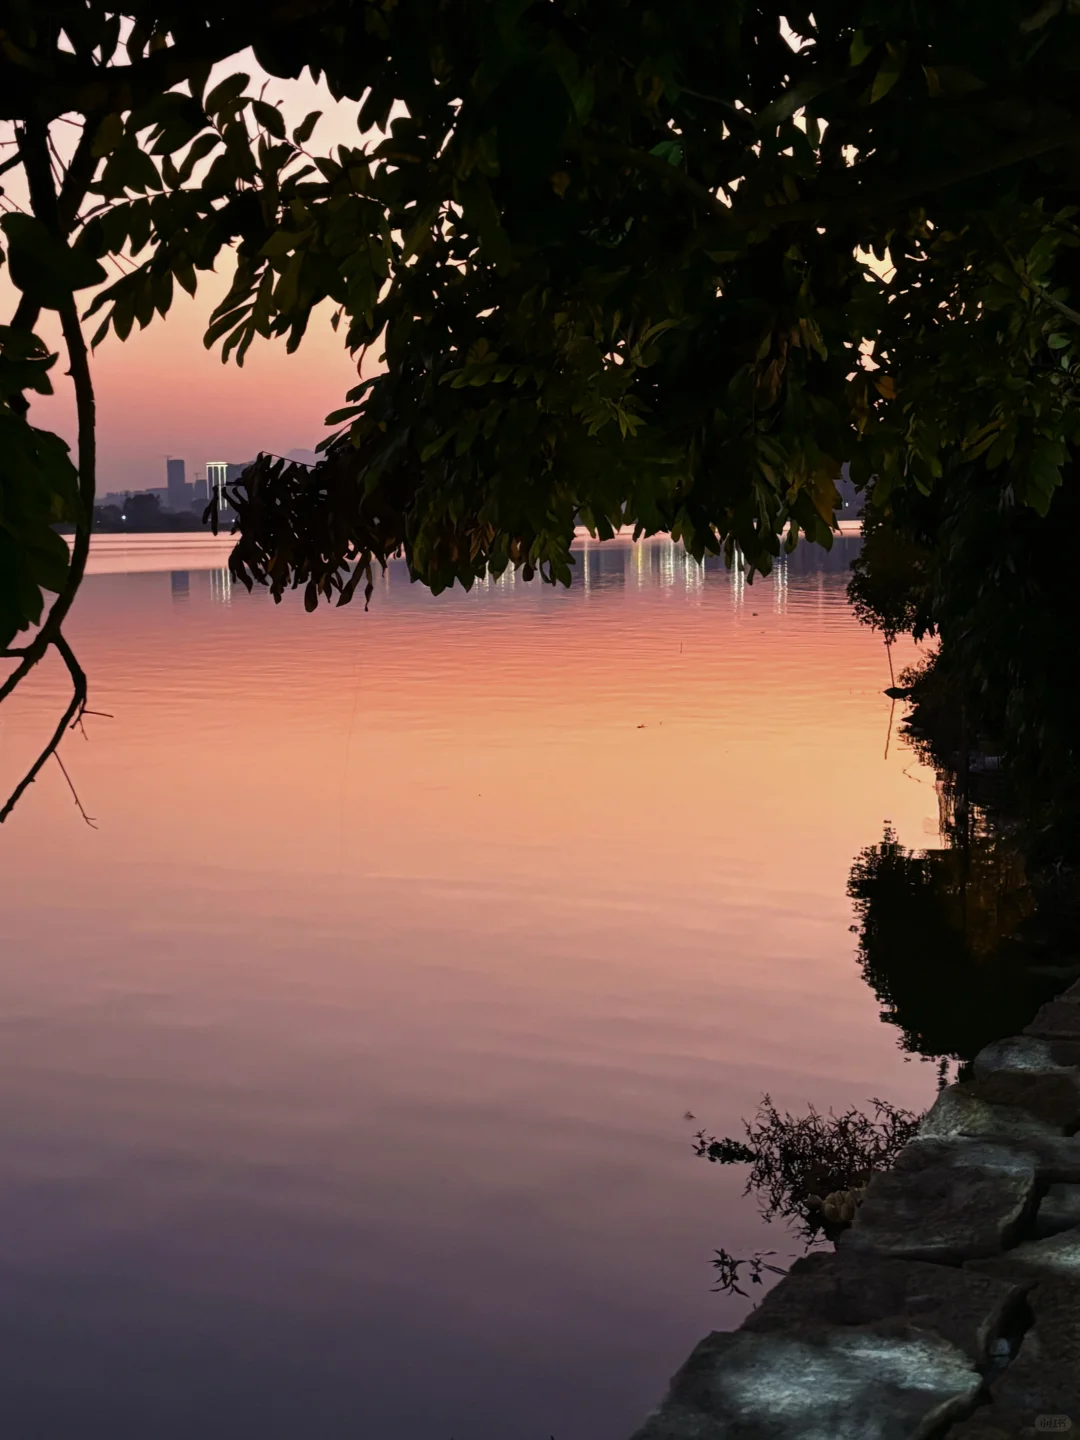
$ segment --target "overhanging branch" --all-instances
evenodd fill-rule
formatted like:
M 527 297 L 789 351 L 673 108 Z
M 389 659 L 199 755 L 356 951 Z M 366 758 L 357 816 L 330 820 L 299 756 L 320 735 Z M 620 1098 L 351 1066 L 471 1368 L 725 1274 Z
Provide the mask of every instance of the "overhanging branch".
M 2 824 L 58 746 L 67 727 L 81 719 L 87 699 L 87 679 L 61 630 L 83 578 L 90 544 L 96 481 L 96 407 L 85 341 L 73 293 L 60 305 L 60 319 L 75 393 L 78 424 L 78 472 L 81 509 L 66 580 L 36 636 L 25 648 L 6 652 L 7 658 L 19 657 L 19 663 L 0 687 L 0 702 L 7 698 L 53 646 L 63 659 L 73 683 L 73 696 L 47 745 L 8 800 L 0 814 Z M 31 121 L 18 133 L 19 151 L 26 170 L 34 212 L 56 236 L 67 239 L 49 166 L 48 127 L 43 121 Z

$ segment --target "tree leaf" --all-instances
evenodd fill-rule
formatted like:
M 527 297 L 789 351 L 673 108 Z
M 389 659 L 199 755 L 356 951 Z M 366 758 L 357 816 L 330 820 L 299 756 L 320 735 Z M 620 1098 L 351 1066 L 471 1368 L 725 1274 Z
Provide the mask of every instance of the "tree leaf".
M 203 102 L 203 107 L 208 114 L 217 115 L 235 105 L 244 92 L 250 80 L 250 75 L 241 72 L 237 72 L 224 79 L 207 94 Z
M 99 263 L 83 249 L 70 247 L 62 240 L 52 235 L 41 221 L 27 215 L 7 214 L 0 221 L 9 243 L 9 265 L 13 284 L 46 309 L 58 309 L 70 299 L 72 292 L 102 283 L 107 274 Z
M 300 146 L 304 145 L 311 137 L 322 114 L 322 111 L 311 111 L 293 132 L 292 137 L 294 143 Z
M 285 122 L 280 109 L 261 100 L 256 99 L 252 101 L 252 112 L 257 122 L 272 135 L 279 139 L 286 139 L 286 133 Z

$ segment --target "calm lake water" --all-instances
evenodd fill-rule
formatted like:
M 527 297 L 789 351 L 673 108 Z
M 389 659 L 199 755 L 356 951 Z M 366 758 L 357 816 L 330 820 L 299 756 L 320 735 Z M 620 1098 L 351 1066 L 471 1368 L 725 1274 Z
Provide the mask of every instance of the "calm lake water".
M 0 1435 L 36 1440 L 625 1440 L 702 1333 L 737 1322 L 749 1302 L 711 1294 L 713 1249 L 795 1248 L 741 1193 L 743 1172 L 706 1165 L 690 1149 L 696 1128 L 734 1135 L 766 1090 L 784 1108 L 844 1106 L 878 1096 L 921 1110 L 934 1098 L 934 1067 L 905 1060 L 858 968 L 845 885 L 853 857 L 891 822 L 907 845 L 936 843 L 934 780 L 894 738 L 886 760 L 888 666 L 880 640 L 854 623 L 843 594 L 855 540 L 795 555 L 774 578 L 747 586 L 720 567 L 701 570 L 669 543 L 589 545 L 569 593 L 506 581 L 433 599 L 394 565 L 370 604 L 314 614 L 233 588 L 210 541 L 100 542 L 72 629 L 98 711 L 62 753 L 97 830 L 81 824 L 58 766 L 51 764 L 0 836 Z M 9 788 L 61 706 L 62 675 L 52 670 L 0 718 L 0 763 Z

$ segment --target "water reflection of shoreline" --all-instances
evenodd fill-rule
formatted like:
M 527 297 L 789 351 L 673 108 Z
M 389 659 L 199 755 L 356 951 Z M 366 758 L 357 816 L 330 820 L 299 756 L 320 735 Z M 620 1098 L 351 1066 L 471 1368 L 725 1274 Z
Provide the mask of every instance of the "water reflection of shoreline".
M 708 557 L 700 563 L 669 537 L 655 537 L 636 543 L 623 536 L 603 543 L 584 537 L 575 541 L 571 589 L 590 593 L 607 590 L 681 589 L 690 596 L 717 585 L 728 588 L 735 609 L 762 607 L 782 614 L 787 606 L 793 581 L 804 596 L 816 577 L 822 594 L 826 576 L 846 576 L 862 542 L 859 535 L 840 535 L 830 550 L 807 544 L 800 545 L 792 554 L 778 557 L 769 576 L 750 580 L 740 563 L 729 568 L 721 557 Z M 109 562 L 118 568 L 98 573 L 150 573 L 168 568 L 173 599 L 179 600 L 190 595 L 193 575 L 206 579 L 213 604 L 231 605 L 233 581 L 221 544 L 215 541 L 211 547 L 191 547 L 195 554 L 158 549 L 147 558 L 143 547 L 116 549 Z M 541 581 L 525 582 L 513 568 L 498 576 L 486 575 L 476 582 L 473 593 L 506 592 L 522 588 L 540 590 Z M 383 573 L 376 572 L 376 584 L 386 589 L 412 586 L 402 559 L 394 559 Z

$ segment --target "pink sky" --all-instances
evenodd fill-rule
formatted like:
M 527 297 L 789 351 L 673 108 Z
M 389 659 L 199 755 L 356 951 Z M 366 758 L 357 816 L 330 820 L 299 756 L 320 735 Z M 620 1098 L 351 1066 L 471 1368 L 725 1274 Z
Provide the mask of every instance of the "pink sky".
M 212 275 L 193 300 L 181 292 L 166 320 L 157 320 L 145 331 L 136 331 L 122 344 L 111 333 L 95 354 L 94 372 L 99 414 L 99 492 L 165 485 L 165 455 L 185 457 L 190 481 L 210 458 L 233 462 L 251 459 L 260 449 L 283 453 L 295 448 L 313 448 L 325 433 L 324 416 L 342 403 L 342 395 L 356 380 L 356 367 L 323 314 L 312 323 L 300 352 L 289 357 L 283 343 L 258 342 L 250 351 L 242 369 L 205 349 L 201 340 L 208 315 L 227 285 L 227 276 Z M 68 383 L 59 362 L 54 373 L 57 397 L 34 407 L 35 423 L 58 430 L 71 444 L 74 440 L 74 410 Z
M 168 317 L 120 342 L 111 333 L 95 353 L 94 373 L 99 419 L 99 493 L 165 485 L 165 455 L 184 457 L 190 482 L 211 458 L 235 462 L 251 459 L 260 449 L 284 454 L 293 449 L 313 449 L 325 433 L 324 416 L 342 404 L 344 392 L 357 382 L 356 366 L 329 325 L 329 307 L 313 319 L 299 353 L 288 356 L 283 343 L 256 342 L 241 369 L 203 348 L 202 337 L 209 314 L 227 289 L 229 274 L 224 272 L 199 276 L 200 287 L 194 300 L 179 289 Z M 354 104 L 336 104 L 323 89 L 307 81 L 269 83 L 266 99 L 281 98 L 288 122 L 295 125 L 312 108 L 326 111 L 311 143 L 326 146 L 356 139 Z M 72 446 L 75 438 L 74 406 L 62 359 L 52 371 L 57 396 L 33 404 L 33 423 L 60 433 Z M 0 271 L 0 322 L 9 319 L 16 298 L 4 271 Z M 258 75 L 254 61 L 240 57 L 215 71 L 214 80 L 240 69 Z M 46 321 L 40 332 L 53 344 L 56 338 Z

